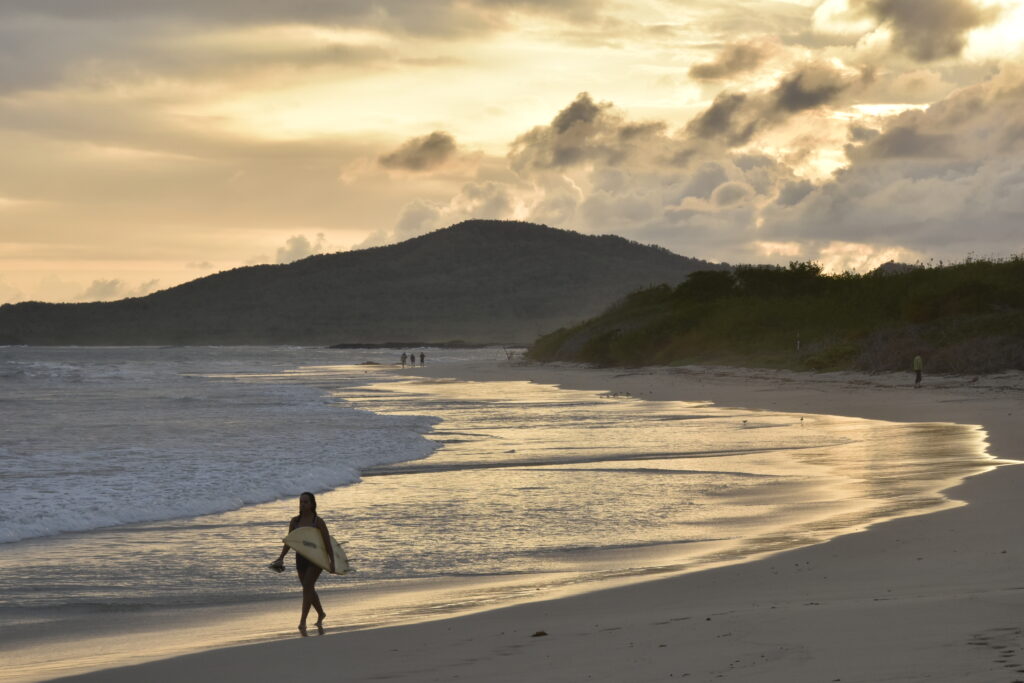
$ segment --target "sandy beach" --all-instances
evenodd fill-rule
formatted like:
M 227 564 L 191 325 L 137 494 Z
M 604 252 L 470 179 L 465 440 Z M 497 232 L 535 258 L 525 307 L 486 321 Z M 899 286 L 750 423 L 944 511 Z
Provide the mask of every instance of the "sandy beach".
M 1024 469 L 1011 464 L 972 478 L 946 494 L 968 504 L 936 513 L 894 520 L 821 544 L 734 565 L 552 600 L 533 602 L 446 620 L 222 649 L 66 679 L 82 681 L 282 680 L 505 681 L 843 681 L 1024 681 L 1024 542 L 1022 536 Z M 457 377 L 464 380 L 526 380 L 569 388 L 608 391 L 644 399 L 708 401 L 725 406 L 860 417 L 903 422 L 950 422 L 981 426 L 987 431 L 990 455 L 1005 459 L 1022 459 L 1021 400 L 1024 380 L 1019 373 L 977 378 L 926 378 L 923 388 L 914 391 L 910 375 L 811 374 L 718 368 L 659 368 L 628 371 L 497 363 L 460 366 Z M 452 366 L 404 371 L 433 376 L 451 376 Z

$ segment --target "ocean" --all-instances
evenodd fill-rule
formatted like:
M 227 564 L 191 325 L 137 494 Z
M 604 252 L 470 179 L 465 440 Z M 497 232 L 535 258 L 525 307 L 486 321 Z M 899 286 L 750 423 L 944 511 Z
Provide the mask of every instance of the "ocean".
M 777 413 L 565 389 L 526 382 L 469 382 L 394 371 L 402 350 L 265 347 L 78 348 L 8 347 L 0 351 L 0 652 L 7 664 L 0 680 L 40 680 L 71 672 L 291 634 L 297 619 L 299 593 L 293 570 L 281 575 L 268 571 L 302 491 L 317 492 L 320 514 L 347 549 L 356 572 L 322 579 L 319 587 L 332 629 L 371 627 L 436 617 L 708 567 L 818 542 L 895 517 L 955 506 L 940 490 L 992 466 L 981 428 L 949 424 L 903 424 L 839 417 Z M 509 362 L 504 349 L 451 350 L 421 348 L 430 367 Z

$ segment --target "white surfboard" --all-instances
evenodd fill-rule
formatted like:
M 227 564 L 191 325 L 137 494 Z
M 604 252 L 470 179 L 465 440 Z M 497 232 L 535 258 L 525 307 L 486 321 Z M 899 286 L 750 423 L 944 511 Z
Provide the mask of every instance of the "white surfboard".
M 298 527 L 292 531 L 283 539 L 284 543 L 311 562 L 325 570 L 329 571 L 330 564 L 321 531 L 314 527 Z M 334 557 L 336 574 L 344 574 L 351 570 L 346 553 L 333 537 L 330 540 Z

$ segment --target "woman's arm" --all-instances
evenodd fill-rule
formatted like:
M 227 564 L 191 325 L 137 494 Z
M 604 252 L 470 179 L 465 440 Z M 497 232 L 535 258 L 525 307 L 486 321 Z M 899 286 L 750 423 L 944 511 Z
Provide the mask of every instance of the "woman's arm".
M 329 570 L 332 574 L 336 573 L 335 558 L 329 532 L 326 524 L 321 517 L 317 516 L 317 526 L 321 532 L 329 562 L 330 565 Z
M 283 544 L 283 547 L 279 556 L 274 564 L 282 563 L 290 548 L 287 544 Z M 294 530 L 296 523 L 296 518 L 292 518 L 289 523 L 289 533 Z

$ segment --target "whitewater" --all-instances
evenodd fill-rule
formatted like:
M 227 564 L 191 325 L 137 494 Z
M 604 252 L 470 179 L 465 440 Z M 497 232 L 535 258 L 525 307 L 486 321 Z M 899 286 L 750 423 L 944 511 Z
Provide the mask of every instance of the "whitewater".
M 331 397 L 318 387 L 266 378 L 307 363 L 345 367 L 330 374 L 337 390 L 365 381 L 365 372 L 351 362 L 394 362 L 398 352 L 240 347 L 236 348 L 11 348 L 0 350 L 0 413 L 5 427 L 0 437 L 0 543 L 137 522 L 174 519 L 230 510 L 308 491 L 322 491 L 358 481 L 360 470 L 371 466 L 426 457 L 438 447 L 422 437 L 437 420 L 426 416 L 389 417 L 360 410 Z

